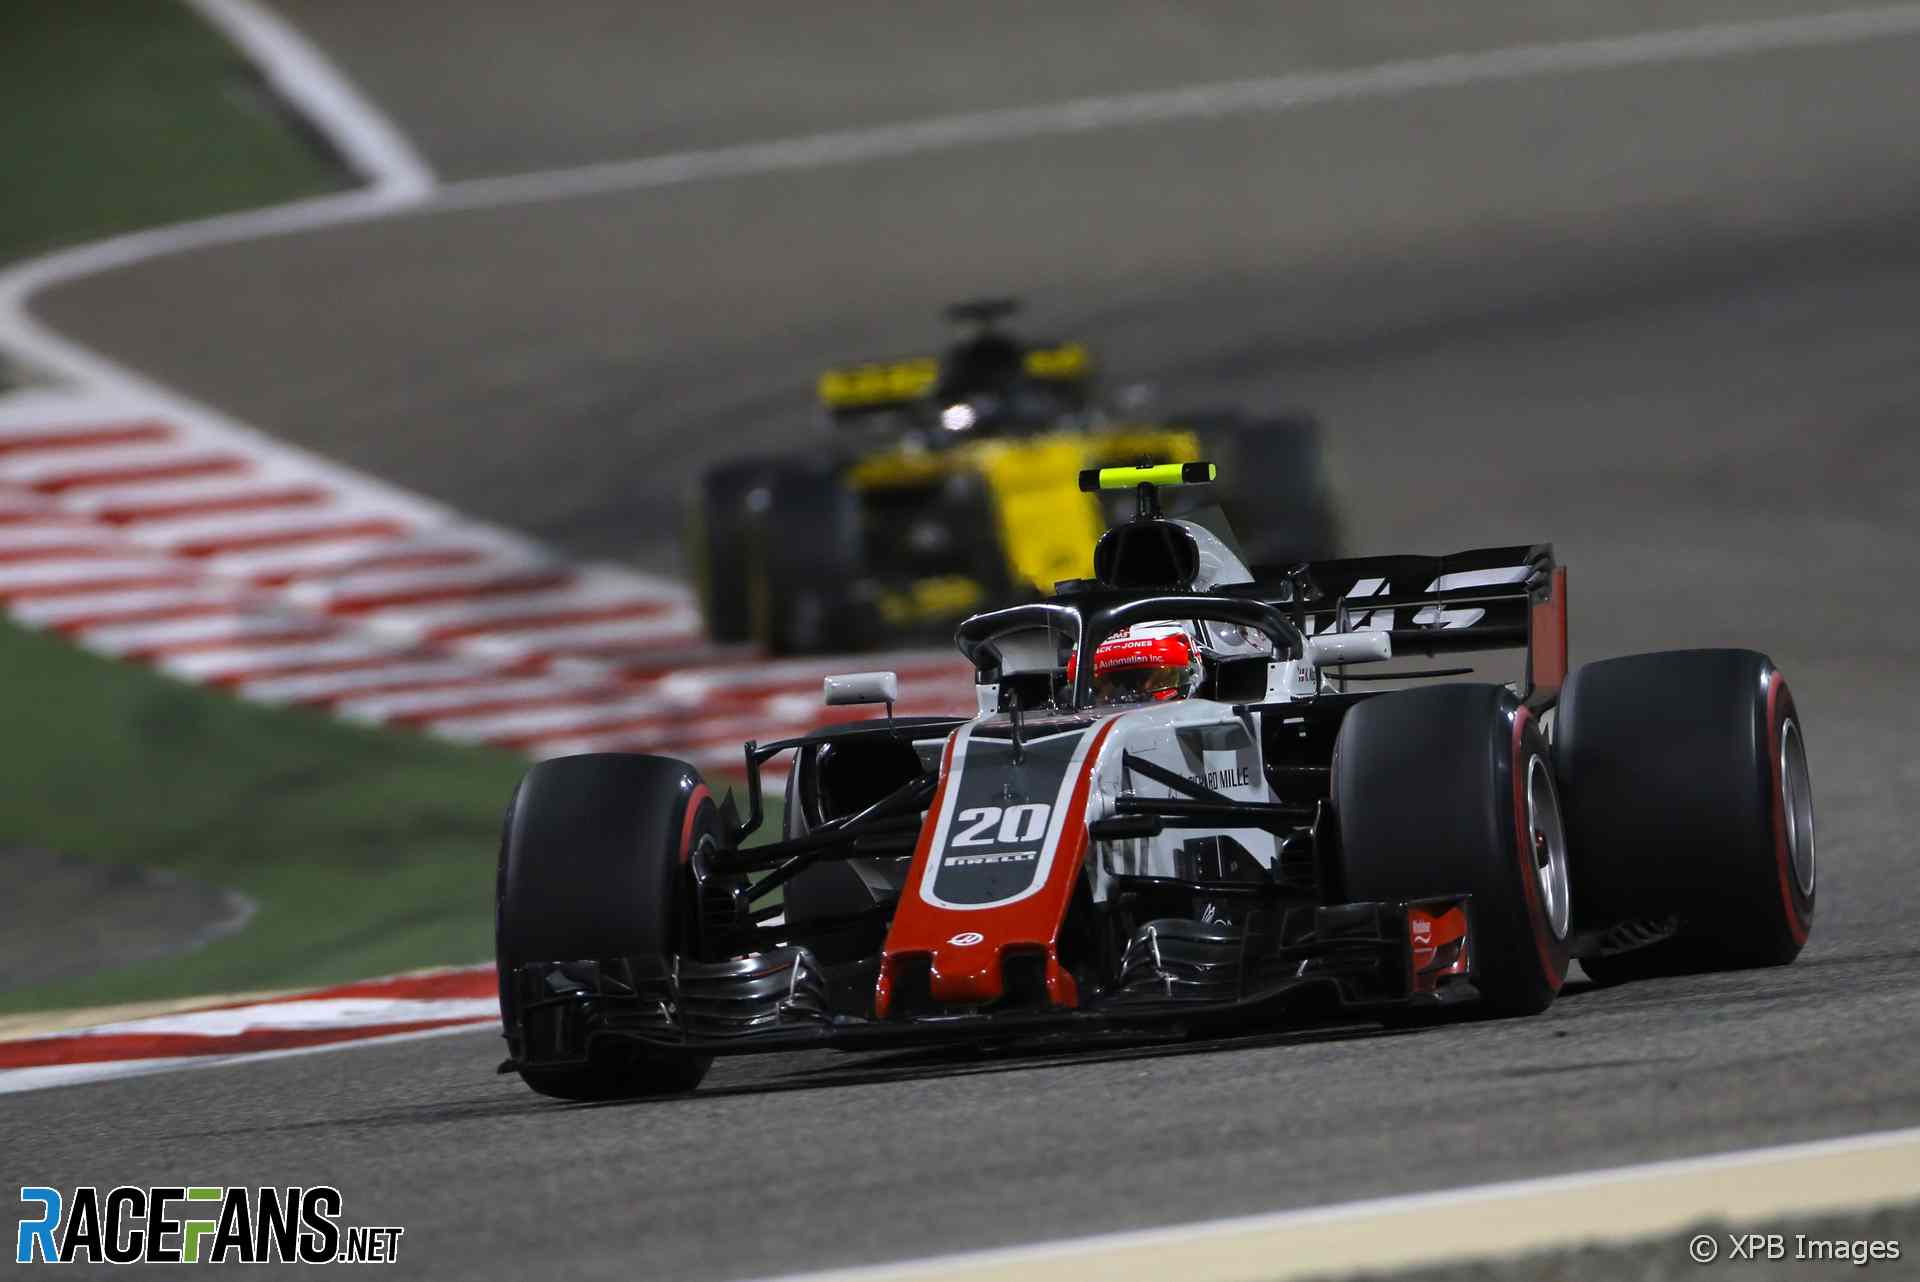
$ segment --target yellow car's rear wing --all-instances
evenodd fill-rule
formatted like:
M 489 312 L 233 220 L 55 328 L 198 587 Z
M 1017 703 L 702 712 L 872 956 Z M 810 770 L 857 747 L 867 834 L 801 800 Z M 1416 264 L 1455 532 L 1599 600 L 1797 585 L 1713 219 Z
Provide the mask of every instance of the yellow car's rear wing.
M 953 371 L 933 355 L 888 361 L 866 362 L 829 369 L 821 374 L 815 387 L 821 406 L 836 416 L 854 416 L 929 403 L 941 393 L 943 375 L 954 373 L 944 393 L 965 398 L 968 388 L 953 385 L 956 379 L 965 384 L 966 374 Z M 1082 343 L 1028 346 L 1019 352 L 1020 376 L 1041 385 L 1075 386 L 1088 384 L 1094 371 L 1091 353 Z
M 827 370 L 818 378 L 817 392 L 821 405 L 834 414 L 858 414 L 900 407 L 924 401 L 931 397 L 937 385 L 940 372 L 939 362 L 933 356 L 891 362 L 873 362 Z

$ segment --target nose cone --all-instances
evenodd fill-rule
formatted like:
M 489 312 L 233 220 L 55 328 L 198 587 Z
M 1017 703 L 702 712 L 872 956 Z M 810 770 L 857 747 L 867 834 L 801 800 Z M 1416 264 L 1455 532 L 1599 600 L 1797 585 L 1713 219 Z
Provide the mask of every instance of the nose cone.
M 942 772 L 885 945 L 874 1000 L 878 1018 L 896 1018 L 1004 1004 L 1068 1007 L 1078 1004 L 1078 988 L 1058 960 L 1057 941 L 1087 850 L 1086 808 L 1099 748 L 1115 723 L 1111 719 L 1092 725 L 1080 720 L 1061 728 L 1033 727 L 1016 762 L 1007 727 L 976 722 L 955 732 L 943 760 Z

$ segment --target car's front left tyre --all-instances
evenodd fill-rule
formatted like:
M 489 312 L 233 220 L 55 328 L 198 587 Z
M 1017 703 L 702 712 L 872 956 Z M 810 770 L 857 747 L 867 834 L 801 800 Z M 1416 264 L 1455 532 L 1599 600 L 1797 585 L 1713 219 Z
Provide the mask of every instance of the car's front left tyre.
M 1468 894 L 1473 982 L 1487 1011 L 1503 1015 L 1537 1014 L 1555 1000 L 1569 966 L 1571 888 L 1566 841 L 1548 746 L 1533 715 L 1502 686 L 1455 684 L 1391 692 L 1363 700 L 1348 713 L 1336 741 L 1332 782 L 1339 827 L 1341 892 L 1351 902 L 1420 900 Z

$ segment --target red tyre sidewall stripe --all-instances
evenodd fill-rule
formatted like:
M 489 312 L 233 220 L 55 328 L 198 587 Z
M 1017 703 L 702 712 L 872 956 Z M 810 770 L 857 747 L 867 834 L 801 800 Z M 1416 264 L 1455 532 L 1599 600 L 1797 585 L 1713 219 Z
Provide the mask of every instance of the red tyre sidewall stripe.
M 696 785 L 689 795 L 684 813 L 680 843 L 680 862 L 685 865 L 690 859 L 691 843 L 696 822 L 702 803 L 711 798 L 710 789 L 704 783 Z
M 1552 933 L 1539 894 L 1537 867 L 1534 862 L 1532 836 L 1527 820 L 1527 762 L 1523 747 L 1525 729 L 1532 718 L 1531 711 L 1522 705 L 1514 717 L 1510 756 L 1512 763 L 1517 854 L 1521 869 L 1523 891 L 1544 977 L 1556 993 L 1564 983 L 1564 968 L 1554 965 Z
M 1781 753 L 1782 719 L 1779 712 L 1779 700 L 1785 685 L 1783 674 L 1775 668 L 1770 674 L 1766 707 L 1769 771 L 1772 787 L 1770 805 L 1778 879 L 1787 926 L 1796 944 L 1805 944 L 1809 933 L 1809 922 L 1802 913 L 1794 895 L 1794 881 L 1787 831 L 1788 818 L 1785 813 Z

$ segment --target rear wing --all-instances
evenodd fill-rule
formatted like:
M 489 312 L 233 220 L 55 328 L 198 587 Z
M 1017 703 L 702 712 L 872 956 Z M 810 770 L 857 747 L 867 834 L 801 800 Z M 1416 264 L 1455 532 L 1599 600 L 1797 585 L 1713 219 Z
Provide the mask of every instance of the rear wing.
M 819 404 L 836 420 L 857 419 L 871 414 L 933 406 L 943 394 L 964 400 L 974 389 L 971 385 L 978 374 L 965 368 L 965 347 L 950 350 L 946 358 L 924 356 L 835 367 L 822 372 L 815 385 Z M 1089 350 L 1079 342 L 1014 344 L 1008 339 L 1015 368 L 1004 373 L 1033 385 L 1061 389 L 1062 395 L 1084 395 L 1092 380 L 1093 364 Z
M 1390 555 L 1316 561 L 1285 569 L 1270 567 L 1255 570 L 1255 592 L 1294 610 L 1303 632 L 1310 636 L 1333 632 L 1384 631 L 1390 636 L 1394 655 L 1444 655 L 1514 648 L 1527 651 L 1526 673 L 1520 696 L 1537 707 L 1553 703 L 1566 677 L 1568 658 L 1565 568 L 1556 564 L 1551 544 L 1472 549 L 1443 556 Z
M 940 362 L 931 356 L 884 362 L 870 362 L 825 370 L 817 380 L 816 391 L 821 406 L 837 418 L 854 417 L 875 412 L 899 409 L 931 401 L 940 376 Z

